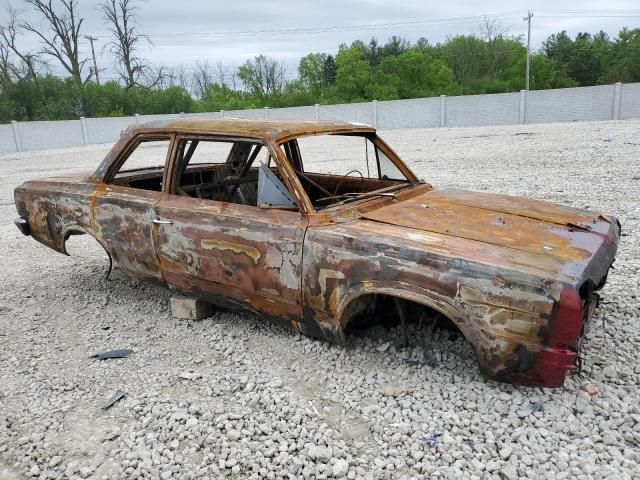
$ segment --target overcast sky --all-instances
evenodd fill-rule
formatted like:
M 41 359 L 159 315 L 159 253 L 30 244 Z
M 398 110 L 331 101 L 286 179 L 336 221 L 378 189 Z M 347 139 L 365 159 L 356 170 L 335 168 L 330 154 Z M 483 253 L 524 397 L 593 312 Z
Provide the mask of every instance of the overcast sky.
M 563 30 L 572 35 L 582 31 L 596 32 L 602 29 L 614 37 L 623 26 L 640 27 L 640 2 L 636 0 L 588 0 L 560 2 L 556 0 L 533 0 L 445 1 L 434 2 L 422 1 L 407 2 L 382 0 L 282 0 L 278 1 L 258 0 L 213 1 L 205 0 L 150 0 L 139 3 L 138 20 L 141 32 L 149 35 L 153 44 L 140 52 L 155 64 L 191 67 L 197 59 L 208 59 L 212 66 L 218 61 L 237 67 L 248 58 L 262 53 L 284 62 L 290 77 L 295 76 L 298 59 L 309 52 L 335 53 L 340 43 L 361 39 L 367 41 L 374 35 L 381 43 L 394 34 L 414 41 L 423 36 L 433 43 L 443 41 L 448 35 L 478 33 L 483 16 L 494 17 L 513 35 L 526 35 L 526 23 L 523 19 L 528 9 L 533 10 L 532 31 L 532 47 L 537 49 L 550 34 Z M 83 33 L 99 37 L 97 44 L 99 69 L 108 69 L 100 75 L 105 79 L 116 78 L 108 56 L 102 47 L 109 41 L 109 33 L 96 7 L 97 1 L 79 0 L 80 15 L 84 18 Z M 25 18 L 37 25 L 45 25 L 19 0 L 9 0 L 10 4 L 23 10 Z M 37 49 L 37 39 L 26 36 L 20 40 L 26 48 Z M 84 40 L 83 49 L 89 54 L 88 42 Z M 58 67 L 52 62 L 55 71 L 59 73 Z

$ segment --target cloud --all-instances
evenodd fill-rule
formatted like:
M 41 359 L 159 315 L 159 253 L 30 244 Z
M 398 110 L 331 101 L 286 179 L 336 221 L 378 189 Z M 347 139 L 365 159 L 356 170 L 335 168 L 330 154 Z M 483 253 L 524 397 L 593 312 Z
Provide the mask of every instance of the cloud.
M 192 0 L 180 2 L 165 0 L 139 1 L 138 20 L 141 31 L 151 36 L 153 48 L 145 48 L 140 52 L 155 64 L 192 66 L 197 59 L 208 59 L 212 65 L 219 61 L 238 66 L 250 57 L 263 53 L 281 60 L 291 74 L 295 73 L 299 58 L 310 52 L 336 52 L 339 44 L 361 39 L 367 41 L 373 36 L 383 42 L 394 34 L 414 41 L 423 36 L 433 43 L 444 41 L 449 34 L 478 33 L 483 15 L 505 14 L 497 18 L 513 35 L 526 35 L 526 23 L 522 19 L 527 9 L 533 9 L 532 44 L 536 49 L 551 34 L 566 29 L 572 36 L 581 31 L 595 32 L 602 29 L 614 36 L 624 26 L 634 26 L 639 17 L 598 17 L 549 12 L 561 8 L 584 11 L 602 9 L 602 3 L 597 0 L 558 3 L 554 0 L 471 2 L 405 2 L 382 0 L 327 0 L 323 1 L 293 0 L 268 1 L 252 0 L 213 2 L 206 0 Z M 107 53 L 102 50 L 110 35 L 97 9 L 98 1 L 79 1 L 79 13 L 85 18 L 84 33 L 100 37 L 98 43 L 100 67 L 109 69 L 102 77 L 109 78 L 115 75 Z M 636 9 L 636 0 L 619 0 L 615 9 Z M 25 36 L 22 44 L 29 48 L 37 48 L 37 39 Z M 24 17 L 38 23 L 36 16 L 28 10 Z M 23 8 L 21 0 L 9 0 L 13 5 Z M 89 55 L 88 43 L 82 46 L 84 55 Z M 365 28 L 349 28 L 358 25 L 379 25 Z

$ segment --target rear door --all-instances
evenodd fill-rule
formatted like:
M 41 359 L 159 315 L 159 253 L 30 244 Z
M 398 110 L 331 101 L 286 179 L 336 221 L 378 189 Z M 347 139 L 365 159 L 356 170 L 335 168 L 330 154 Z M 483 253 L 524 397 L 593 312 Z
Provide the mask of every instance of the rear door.
M 255 205 L 233 203 L 230 198 L 225 201 L 200 198 L 191 190 L 190 196 L 174 194 L 176 181 L 168 181 L 167 191 L 154 207 L 155 214 L 153 232 L 157 255 L 164 280 L 182 291 L 196 295 L 223 306 L 247 309 L 263 315 L 297 321 L 302 317 L 301 284 L 302 245 L 305 227 L 304 216 L 297 211 L 259 208 Z M 189 137 L 178 138 L 177 152 L 188 152 Z M 201 138 L 198 148 L 205 147 Z
M 161 275 L 153 242 L 152 222 L 154 218 L 154 205 L 161 199 L 163 180 L 172 146 L 172 135 L 139 135 L 133 139 L 123 152 L 122 158 L 115 161 L 111 170 L 105 177 L 105 183 L 99 184 L 91 200 L 92 212 L 91 222 L 93 230 L 101 240 L 120 268 L 132 276 L 143 279 L 160 279 Z

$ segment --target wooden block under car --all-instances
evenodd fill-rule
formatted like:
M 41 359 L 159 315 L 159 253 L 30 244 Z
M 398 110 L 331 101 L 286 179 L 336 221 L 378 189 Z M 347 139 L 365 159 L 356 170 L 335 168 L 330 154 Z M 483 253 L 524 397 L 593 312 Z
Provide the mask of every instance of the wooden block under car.
M 209 317 L 213 314 L 213 305 L 202 300 L 183 296 L 172 296 L 170 301 L 172 316 L 177 318 L 193 320 L 200 320 Z

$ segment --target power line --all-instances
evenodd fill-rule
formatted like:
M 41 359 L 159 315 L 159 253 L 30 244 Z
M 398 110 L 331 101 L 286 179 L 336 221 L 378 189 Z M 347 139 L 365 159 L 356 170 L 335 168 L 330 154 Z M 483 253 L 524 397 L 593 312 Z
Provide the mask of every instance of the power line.
M 254 35 L 263 35 L 276 36 L 302 34 L 315 34 L 335 32 L 345 32 L 403 27 L 407 28 L 431 25 L 447 25 L 473 23 L 489 18 L 495 19 L 502 18 L 517 17 L 528 12 L 516 10 L 491 14 L 405 21 L 364 24 L 329 26 L 301 27 L 281 29 L 268 29 L 256 30 L 208 32 L 152 33 L 146 36 L 150 38 L 212 37 L 234 37 Z M 561 15 L 567 15 L 572 16 L 579 15 L 586 18 L 640 18 L 640 10 L 536 10 L 537 15 L 546 18 Z
M 366 24 L 331 26 L 301 27 L 282 29 L 254 30 L 236 31 L 208 32 L 184 32 L 178 33 L 148 34 L 147 37 L 152 38 L 205 37 L 211 36 L 214 37 L 237 36 L 254 35 L 288 35 L 302 33 L 306 34 L 336 32 L 368 30 L 370 29 L 404 27 L 431 25 L 444 25 L 468 23 L 474 23 L 482 20 L 485 18 L 495 18 L 516 17 L 522 14 L 522 11 L 512 11 L 493 14 L 420 20 Z

